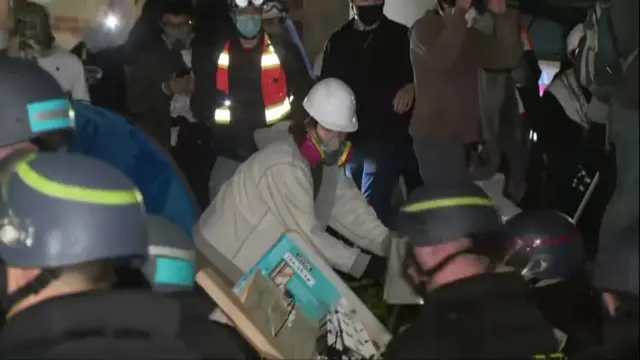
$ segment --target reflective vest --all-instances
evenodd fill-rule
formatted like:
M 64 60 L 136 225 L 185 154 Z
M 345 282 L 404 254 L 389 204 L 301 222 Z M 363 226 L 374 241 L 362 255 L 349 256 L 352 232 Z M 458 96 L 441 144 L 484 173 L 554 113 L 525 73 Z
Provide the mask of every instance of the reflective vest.
M 265 34 L 261 64 L 261 77 L 262 91 L 265 110 L 265 116 L 267 125 L 273 124 L 283 119 L 291 110 L 291 103 L 288 95 L 287 80 L 277 55 L 267 36 Z M 230 50 L 230 43 L 228 40 L 223 50 L 218 59 L 218 70 L 216 76 L 216 88 L 229 96 L 229 82 L 228 71 L 231 61 Z M 215 111 L 214 118 L 216 124 L 229 124 L 231 121 L 231 111 L 230 107 L 235 105 L 228 101 Z

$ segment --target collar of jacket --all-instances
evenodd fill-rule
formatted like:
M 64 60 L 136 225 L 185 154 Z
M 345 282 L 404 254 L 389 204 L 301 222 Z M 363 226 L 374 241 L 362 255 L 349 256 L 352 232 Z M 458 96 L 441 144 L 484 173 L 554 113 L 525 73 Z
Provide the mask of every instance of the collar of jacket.
M 347 23 L 344 28 L 345 29 L 352 31 L 376 31 L 383 28 L 388 24 L 389 20 L 389 18 L 385 15 L 383 15 L 379 21 L 378 25 L 374 28 L 369 29 L 365 30 L 359 29 L 357 26 L 355 17 L 352 17 Z
M 97 328 L 108 329 L 134 329 L 167 338 L 176 338 L 180 330 L 180 306 L 178 302 L 172 299 L 148 292 L 140 291 L 129 291 L 104 290 L 87 293 L 64 296 L 45 301 L 22 311 L 9 320 L 2 331 L 0 338 L 0 353 L 7 349 L 43 339 L 49 340 L 63 337 L 67 334 L 84 330 Z
M 428 308 L 446 303 L 456 307 L 455 303 L 462 304 L 491 301 L 498 299 L 504 302 L 510 302 L 510 300 L 523 300 L 527 298 L 528 290 L 527 285 L 521 276 L 516 272 L 494 272 L 481 274 L 444 285 L 434 290 L 425 297 L 424 307 Z

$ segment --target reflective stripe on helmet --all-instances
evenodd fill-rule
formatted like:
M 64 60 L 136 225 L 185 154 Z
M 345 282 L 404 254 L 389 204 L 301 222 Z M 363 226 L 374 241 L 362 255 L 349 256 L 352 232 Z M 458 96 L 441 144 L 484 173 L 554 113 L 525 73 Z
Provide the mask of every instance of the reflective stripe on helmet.
M 448 198 L 432 200 L 423 201 L 411 204 L 403 208 L 401 211 L 405 213 L 415 213 L 430 210 L 448 207 L 469 206 L 492 206 L 493 204 L 489 199 L 480 197 L 456 197 L 452 198 Z
M 119 190 L 94 189 L 73 185 L 69 185 L 56 182 L 43 176 L 30 166 L 29 162 L 35 158 L 35 155 L 30 155 L 24 160 L 17 164 L 14 170 L 18 177 L 29 187 L 47 196 L 64 200 L 88 204 L 103 205 L 108 206 L 113 205 L 118 206 L 138 204 L 143 204 L 142 194 L 137 189 Z
M 74 126 L 74 114 L 68 99 L 53 99 L 49 100 L 27 104 L 28 121 L 32 132 L 37 133 L 73 128 Z

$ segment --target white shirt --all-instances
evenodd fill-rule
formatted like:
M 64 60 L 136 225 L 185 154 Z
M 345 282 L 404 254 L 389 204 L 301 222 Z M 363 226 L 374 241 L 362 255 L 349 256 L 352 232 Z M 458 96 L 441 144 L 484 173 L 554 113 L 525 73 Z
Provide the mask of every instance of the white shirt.
M 69 93 L 73 99 L 90 101 L 90 98 L 84 72 L 84 68 L 82 62 L 73 54 L 59 46 L 55 45 L 52 55 L 38 59 L 39 65 L 52 75 L 59 83 L 65 92 Z

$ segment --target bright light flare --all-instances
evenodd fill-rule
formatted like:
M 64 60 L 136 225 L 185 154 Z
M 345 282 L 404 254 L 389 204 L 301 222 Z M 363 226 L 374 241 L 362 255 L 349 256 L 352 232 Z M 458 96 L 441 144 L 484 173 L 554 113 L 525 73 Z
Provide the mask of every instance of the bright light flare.
M 115 30 L 120 24 L 120 20 L 116 15 L 112 14 L 107 14 L 103 20 L 106 27 L 112 30 Z

